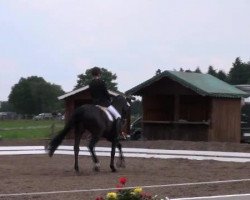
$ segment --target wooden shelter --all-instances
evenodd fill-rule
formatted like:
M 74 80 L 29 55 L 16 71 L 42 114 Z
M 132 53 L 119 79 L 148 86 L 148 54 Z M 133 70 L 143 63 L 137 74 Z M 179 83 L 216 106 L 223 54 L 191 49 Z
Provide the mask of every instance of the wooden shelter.
M 141 96 L 142 100 L 143 116 L 142 115 L 143 131 L 144 137 L 150 140 L 157 139 L 187 140 L 196 141 L 212 141 L 235 142 L 240 142 L 241 133 L 240 132 L 241 110 L 241 98 L 248 96 L 246 93 L 208 74 L 180 72 L 174 71 L 165 71 L 161 73 L 127 91 L 125 94 Z
M 89 87 L 88 85 L 84 87 L 82 87 L 80 88 L 70 92 L 58 97 L 59 100 L 64 100 L 65 104 L 65 121 L 68 121 L 69 118 L 77 107 L 81 106 L 85 104 L 92 104 L 92 100 L 90 94 Z M 127 117 L 126 124 L 123 130 L 125 133 L 129 133 L 130 129 L 130 112 Z M 110 93 L 111 98 L 119 95 L 123 95 L 126 96 L 122 93 L 109 90 L 108 89 L 109 95 Z

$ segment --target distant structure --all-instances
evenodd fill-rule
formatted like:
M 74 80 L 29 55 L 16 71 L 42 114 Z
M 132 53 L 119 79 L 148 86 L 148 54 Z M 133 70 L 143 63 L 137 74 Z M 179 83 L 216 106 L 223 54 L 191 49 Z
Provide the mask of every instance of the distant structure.
M 162 139 L 173 140 L 209 141 L 234 142 L 240 142 L 241 138 L 241 99 L 250 96 L 245 92 L 208 74 L 194 73 L 171 71 L 165 71 L 134 87 L 126 92 L 127 95 L 136 95 L 142 97 L 142 104 L 143 114 L 142 118 L 143 132 L 143 136 L 150 140 Z
M 250 96 L 250 84 L 244 84 L 240 85 L 236 85 L 234 86 L 241 90 L 249 94 Z M 244 102 L 247 104 L 250 104 L 250 97 L 246 97 L 248 98 L 244 98 Z

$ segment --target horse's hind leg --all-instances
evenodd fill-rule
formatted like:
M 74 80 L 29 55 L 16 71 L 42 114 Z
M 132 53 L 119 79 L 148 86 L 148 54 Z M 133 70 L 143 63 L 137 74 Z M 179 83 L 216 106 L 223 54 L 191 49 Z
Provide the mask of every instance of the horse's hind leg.
M 112 172 L 116 172 L 116 170 L 114 166 L 114 161 L 115 153 L 116 145 L 117 145 L 116 141 L 112 141 L 111 152 L 110 169 L 111 167 Z
M 118 160 L 116 164 L 117 166 L 118 167 L 123 167 L 124 169 L 125 165 L 125 161 L 122 150 L 122 146 L 120 142 L 119 143 L 118 141 L 117 146 L 119 150 L 120 158 L 119 162 Z
M 99 171 L 100 169 L 100 164 L 94 150 L 95 146 L 98 141 L 98 137 L 94 137 L 92 136 L 89 143 L 89 150 L 92 156 L 92 159 L 95 165 L 93 169 L 95 170 L 93 171 Z
M 74 147 L 74 151 L 75 161 L 74 168 L 76 172 L 79 172 L 78 159 L 79 151 L 79 147 L 81 138 L 84 131 L 84 129 L 78 126 L 75 129 L 75 138 Z

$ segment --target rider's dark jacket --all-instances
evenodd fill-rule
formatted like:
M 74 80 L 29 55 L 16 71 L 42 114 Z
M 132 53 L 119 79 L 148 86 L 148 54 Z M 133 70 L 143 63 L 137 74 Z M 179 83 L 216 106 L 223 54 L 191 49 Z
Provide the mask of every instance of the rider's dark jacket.
M 111 105 L 111 101 L 110 96 L 107 89 L 106 85 L 104 81 L 100 79 L 94 79 L 90 82 L 89 86 L 90 92 L 92 98 L 93 104 L 102 106 L 107 107 Z

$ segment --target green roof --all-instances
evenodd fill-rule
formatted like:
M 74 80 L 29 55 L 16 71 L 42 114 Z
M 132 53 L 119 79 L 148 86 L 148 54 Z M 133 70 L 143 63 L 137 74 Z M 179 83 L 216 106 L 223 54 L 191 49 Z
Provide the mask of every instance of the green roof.
M 182 72 L 176 71 L 165 71 L 140 84 L 127 91 L 126 94 L 133 95 L 137 95 L 140 90 L 144 88 L 165 77 L 177 82 L 185 87 L 186 87 L 203 96 L 219 97 L 232 98 L 236 98 L 247 97 L 250 95 L 245 92 L 241 90 L 236 88 L 236 87 L 225 82 L 220 80 L 212 75 L 199 73 Z

